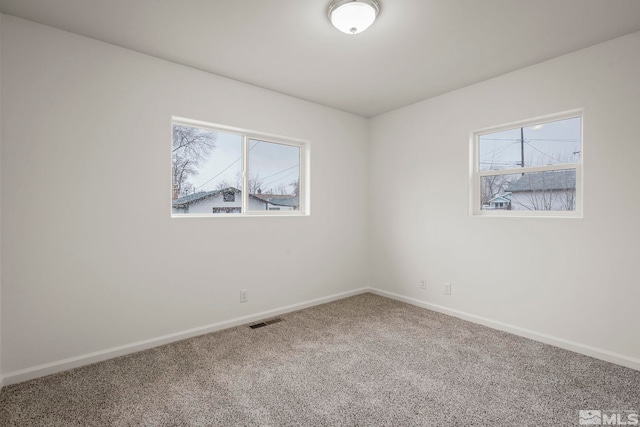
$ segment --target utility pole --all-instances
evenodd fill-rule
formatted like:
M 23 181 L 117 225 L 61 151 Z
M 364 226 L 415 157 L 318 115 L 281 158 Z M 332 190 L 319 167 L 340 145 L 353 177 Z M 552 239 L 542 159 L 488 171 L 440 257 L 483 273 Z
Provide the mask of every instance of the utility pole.
M 521 145 L 521 167 L 523 168 L 525 167 L 524 158 L 524 135 L 522 126 L 521 128 L 521 137 L 520 141 Z M 522 176 L 524 176 L 524 173 L 522 173 Z

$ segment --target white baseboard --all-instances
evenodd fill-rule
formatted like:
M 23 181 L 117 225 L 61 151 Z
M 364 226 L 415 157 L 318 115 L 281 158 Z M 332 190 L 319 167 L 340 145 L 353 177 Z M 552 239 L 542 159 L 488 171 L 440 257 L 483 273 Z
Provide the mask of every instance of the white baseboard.
M 383 290 L 370 287 L 369 292 L 382 296 L 441 313 L 486 326 L 495 329 L 503 331 L 568 350 L 585 355 L 640 371 L 640 359 L 634 358 L 602 349 L 530 330 L 457 310 L 434 304 L 429 303 Z
M 369 288 L 361 288 L 354 290 L 340 293 L 304 302 L 233 319 L 158 337 L 70 358 L 7 373 L 0 377 L 0 390 L 2 385 L 10 385 L 79 367 L 155 347 L 228 328 L 237 326 L 299 310 L 364 293 L 369 292 Z
M 193 337 L 287 313 L 368 292 L 372 293 L 459 318 L 495 329 L 500 330 L 606 361 L 640 371 L 640 359 L 630 357 L 602 349 L 556 337 L 475 315 L 422 301 L 379 289 L 373 288 L 362 288 L 258 313 L 154 338 L 70 358 L 12 372 L 0 376 L 0 390 L 5 386 L 22 382 L 79 367 Z

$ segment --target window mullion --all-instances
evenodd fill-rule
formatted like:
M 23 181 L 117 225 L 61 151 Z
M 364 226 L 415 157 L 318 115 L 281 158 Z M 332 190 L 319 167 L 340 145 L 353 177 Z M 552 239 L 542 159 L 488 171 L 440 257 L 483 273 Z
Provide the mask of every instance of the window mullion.
M 299 172 L 298 181 L 298 198 L 299 208 L 300 212 L 306 212 L 306 203 L 305 199 L 306 195 L 301 192 L 300 188 L 305 188 L 306 184 L 305 176 L 306 172 L 305 167 L 306 163 L 303 157 L 306 153 L 300 149 L 298 157 Z
M 241 193 L 242 197 L 242 208 L 241 212 L 245 214 L 249 211 L 249 201 L 248 164 L 248 152 L 249 140 L 247 135 L 243 135 L 242 140 L 242 189 Z

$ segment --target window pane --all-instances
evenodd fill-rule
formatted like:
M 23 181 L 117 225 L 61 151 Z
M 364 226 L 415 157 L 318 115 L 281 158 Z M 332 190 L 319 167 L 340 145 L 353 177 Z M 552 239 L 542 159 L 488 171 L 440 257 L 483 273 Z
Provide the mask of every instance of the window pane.
M 214 214 L 237 213 L 241 211 L 242 198 L 240 193 L 242 189 L 242 136 L 199 128 L 174 124 L 173 129 L 172 164 L 172 213 L 177 214 Z
M 264 211 L 275 210 L 299 210 L 300 157 L 300 147 L 249 139 L 248 153 L 249 210 L 260 210 Z
M 481 210 L 553 211 L 576 211 L 576 169 L 517 174 L 481 176 Z
M 581 117 L 573 118 L 532 125 L 479 136 L 479 171 L 509 169 L 509 168 L 541 166 L 581 162 Z

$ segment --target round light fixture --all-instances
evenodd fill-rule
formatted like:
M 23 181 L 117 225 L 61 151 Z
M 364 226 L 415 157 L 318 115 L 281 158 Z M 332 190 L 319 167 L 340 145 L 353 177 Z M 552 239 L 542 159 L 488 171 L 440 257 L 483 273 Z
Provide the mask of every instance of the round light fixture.
M 379 4 L 377 0 L 335 0 L 329 5 L 328 15 L 331 22 L 338 30 L 348 34 L 356 34 L 364 31 L 374 22 L 380 10 Z

